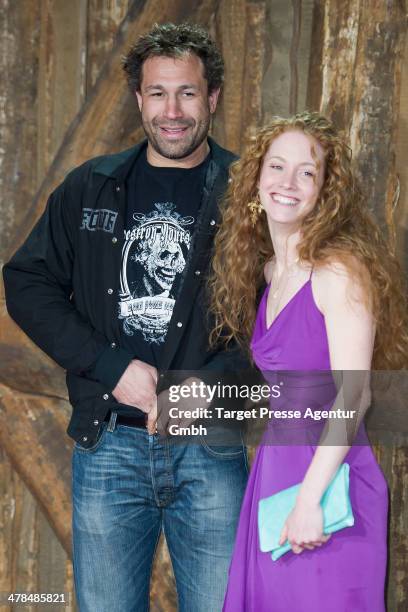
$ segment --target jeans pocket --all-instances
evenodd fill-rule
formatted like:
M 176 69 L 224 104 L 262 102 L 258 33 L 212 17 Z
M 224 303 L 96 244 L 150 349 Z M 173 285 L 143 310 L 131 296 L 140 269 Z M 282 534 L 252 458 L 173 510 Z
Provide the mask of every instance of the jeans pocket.
M 106 437 L 108 423 L 104 422 L 101 427 L 99 431 L 98 436 L 94 444 L 94 445 L 85 448 L 77 442 L 74 443 L 74 450 L 82 453 L 89 454 L 94 452 L 100 448 Z
M 200 443 L 205 451 L 212 456 L 221 459 L 232 459 L 244 456 L 246 455 L 246 449 L 242 437 L 241 432 L 221 429 L 209 430 L 209 436 L 200 436 Z

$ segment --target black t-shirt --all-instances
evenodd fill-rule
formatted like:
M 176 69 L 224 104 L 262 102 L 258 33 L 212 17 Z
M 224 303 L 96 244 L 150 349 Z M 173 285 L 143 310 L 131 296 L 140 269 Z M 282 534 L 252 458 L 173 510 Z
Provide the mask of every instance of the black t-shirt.
M 122 254 L 119 303 L 119 317 L 121 325 L 121 346 L 136 358 L 157 367 L 175 302 L 179 293 L 200 205 L 206 168 L 209 160 L 209 156 L 199 165 L 190 169 L 151 166 L 148 162 L 145 149 L 137 159 L 127 181 L 127 213 L 125 223 L 125 242 Z

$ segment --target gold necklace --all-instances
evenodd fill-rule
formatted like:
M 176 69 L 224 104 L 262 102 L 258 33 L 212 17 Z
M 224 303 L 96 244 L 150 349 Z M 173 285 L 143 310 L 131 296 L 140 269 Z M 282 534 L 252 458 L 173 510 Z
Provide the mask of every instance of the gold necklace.
M 287 286 L 289 279 L 294 276 L 292 272 L 295 267 L 299 262 L 299 257 L 298 257 L 288 266 L 283 287 L 281 287 L 281 282 L 274 279 L 276 269 L 277 269 L 275 261 L 275 266 L 271 280 L 272 296 L 274 300 L 277 298 L 278 294 L 280 294 L 280 298 L 283 294 L 283 293 Z M 282 273 L 281 278 L 283 277 L 284 273 Z M 274 286 L 276 281 L 276 287 Z
M 285 277 L 283 285 L 278 281 L 276 287 L 273 291 L 274 279 L 276 268 L 276 266 L 271 278 L 270 291 L 272 288 L 271 303 L 272 308 L 273 306 L 273 312 L 268 313 L 274 316 L 268 326 L 269 328 L 280 313 L 280 309 L 282 297 L 285 291 L 288 284 L 290 278 L 294 276 L 292 272 L 299 260 L 297 257 L 292 264 L 288 268 Z

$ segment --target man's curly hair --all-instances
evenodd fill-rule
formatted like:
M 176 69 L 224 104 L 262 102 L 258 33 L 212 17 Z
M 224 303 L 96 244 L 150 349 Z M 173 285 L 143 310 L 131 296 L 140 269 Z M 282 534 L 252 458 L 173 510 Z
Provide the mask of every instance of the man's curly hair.
M 161 57 L 180 58 L 188 54 L 193 53 L 203 62 L 204 76 L 208 84 L 208 94 L 222 86 L 224 75 L 224 63 L 220 52 L 206 30 L 197 24 L 184 23 L 179 25 L 168 23 L 166 24 L 155 24 L 149 32 L 141 36 L 131 48 L 123 59 L 123 68 L 126 75 L 129 87 L 132 93 L 140 91 L 142 76 L 142 68 L 145 61 L 151 57 Z

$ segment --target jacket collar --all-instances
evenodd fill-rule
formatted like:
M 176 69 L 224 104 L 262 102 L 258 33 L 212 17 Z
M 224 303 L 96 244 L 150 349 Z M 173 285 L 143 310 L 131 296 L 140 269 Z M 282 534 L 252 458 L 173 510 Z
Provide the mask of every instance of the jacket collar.
M 144 140 L 132 147 L 116 154 L 103 156 L 97 159 L 94 168 L 94 172 L 117 180 L 121 182 L 125 180 L 136 160 L 147 145 L 147 139 Z M 211 137 L 207 137 L 210 148 L 211 159 L 219 166 L 227 171 L 231 163 L 237 159 L 237 156 L 218 145 Z

